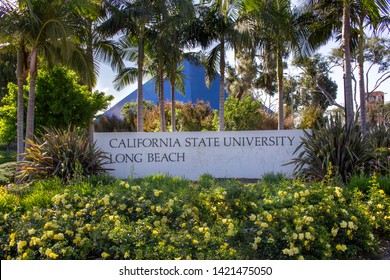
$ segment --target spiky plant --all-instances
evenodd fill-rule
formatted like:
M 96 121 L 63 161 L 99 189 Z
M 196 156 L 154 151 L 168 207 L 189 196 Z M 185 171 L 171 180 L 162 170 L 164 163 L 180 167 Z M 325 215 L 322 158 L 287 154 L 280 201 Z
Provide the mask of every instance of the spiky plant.
M 296 158 L 293 158 L 291 164 L 295 164 L 294 174 L 298 176 L 317 180 L 321 180 L 327 175 L 328 169 L 332 166 L 345 183 L 349 177 L 354 174 L 363 171 L 375 157 L 374 149 L 368 140 L 362 137 L 361 129 L 356 118 L 351 126 L 347 126 L 343 123 L 343 119 L 340 115 L 330 116 L 330 120 L 323 125 L 309 131 L 304 131 L 304 137 L 301 138 L 301 143 L 294 153 L 298 153 Z
M 106 156 L 105 153 L 89 142 L 87 132 L 76 128 L 70 128 L 66 131 L 55 129 L 43 128 L 43 132 L 41 133 L 41 137 L 35 137 L 34 141 L 30 141 L 30 147 L 26 149 L 26 153 L 24 155 L 25 161 L 21 163 L 21 171 L 18 176 L 24 179 L 45 178 L 51 176 L 57 176 L 66 181 L 70 180 L 76 176 L 87 176 L 103 172 L 107 169 L 103 167 Z

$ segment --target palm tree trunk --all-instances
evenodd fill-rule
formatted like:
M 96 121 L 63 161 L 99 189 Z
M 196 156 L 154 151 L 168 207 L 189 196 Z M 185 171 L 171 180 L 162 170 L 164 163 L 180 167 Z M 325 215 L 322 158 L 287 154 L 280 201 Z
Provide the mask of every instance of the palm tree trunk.
M 220 77 L 219 98 L 219 131 L 224 131 L 224 112 L 225 92 L 225 46 L 224 37 L 222 36 L 220 44 L 221 44 L 220 59 Z
M 176 124 L 175 107 L 176 109 L 175 102 L 175 88 L 174 83 L 175 85 L 175 80 L 174 80 L 172 81 L 171 82 L 171 128 L 172 126 L 171 131 L 174 132 L 176 131 Z
M 162 65 L 160 65 L 159 68 L 158 72 L 159 72 L 158 76 L 159 90 L 159 111 L 160 119 L 160 128 L 162 132 L 166 132 L 165 110 L 165 105 L 164 86 L 164 78 Z
M 364 35 L 364 31 L 361 27 L 358 41 L 359 47 L 358 63 L 359 75 L 359 82 L 360 104 L 360 109 L 361 125 L 362 133 L 363 137 L 366 137 L 367 126 L 366 105 L 365 81 L 364 78 L 364 39 L 365 41 Z
M 24 94 L 23 87 L 25 79 L 25 74 L 24 63 L 25 59 L 23 49 L 19 49 L 17 55 L 17 82 L 18 86 L 17 117 L 17 162 L 23 161 L 24 158 L 22 154 L 24 153 L 24 98 Z
M 344 52 L 344 89 L 345 111 L 345 118 L 346 124 L 348 128 L 352 125 L 354 117 L 353 103 L 352 80 L 351 62 L 350 43 L 351 30 L 350 25 L 350 9 L 349 0 L 344 0 L 343 10 L 342 35 L 343 44 Z
M 88 27 L 87 48 L 87 53 L 91 62 L 91 66 L 93 69 L 92 71 L 94 72 L 94 65 L 93 60 L 94 62 L 93 45 L 93 39 L 92 22 L 91 20 L 87 20 Z M 94 120 L 92 116 L 89 121 L 88 128 L 88 139 L 91 146 L 94 144 Z M 93 91 L 92 84 L 93 84 L 92 80 L 88 82 L 88 89 L 92 97 Z
M 144 44 L 143 31 L 144 27 L 141 27 L 141 35 L 139 36 L 138 43 L 138 62 L 137 60 L 138 68 L 138 86 L 137 93 L 138 91 L 137 100 L 137 131 L 139 132 L 143 132 L 144 130 L 143 117 L 143 74 L 144 52 Z
M 36 47 L 32 50 L 31 54 L 30 65 L 30 87 L 29 91 L 28 104 L 26 120 L 26 148 L 27 148 L 31 147 L 28 141 L 33 139 L 34 131 L 34 122 L 36 89 L 37 66 L 38 52 L 38 48 Z
M 277 72 L 278 92 L 278 97 L 279 101 L 278 108 L 278 130 L 283 130 L 284 128 L 284 115 L 283 98 L 284 100 L 283 91 L 283 62 L 282 51 L 280 47 L 278 47 L 277 54 Z

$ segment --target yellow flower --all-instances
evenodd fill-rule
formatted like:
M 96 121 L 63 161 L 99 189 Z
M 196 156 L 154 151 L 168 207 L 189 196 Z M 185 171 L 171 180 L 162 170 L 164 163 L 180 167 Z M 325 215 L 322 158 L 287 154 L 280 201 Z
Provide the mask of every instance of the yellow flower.
M 162 211 L 162 210 L 161 206 L 157 206 L 156 209 L 156 210 L 158 213 Z
M 59 256 L 58 255 L 52 252 L 52 253 L 49 254 L 49 258 L 54 259 L 55 259 Z
M 272 215 L 270 214 L 268 214 L 266 218 L 268 222 L 271 222 L 273 219 Z
M 340 227 L 342 228 L 346 228 L 348 225 L 349 224 L 345 221 L 343 221 L 340 223 Z
M 54 234 L 54 231 L 50 230 L 51 231 L 45 231 L 41 238 L 41 239 L 46 240 L 44 239 L 52 238 Z
M 11 233 L 10 236 L 10 246 L 14 246 L 15 245 L 15 241 L 16 233 Z
M 351 220 L 349 223 L 348 221 L 348 228 L 353 229 L 355 228 L 354 224 Z
M 338 228 L 333 227 L 331 231 L 331 232 L 334 238 L 336 236 L 338 232 Z
M 126 208 L 126 204 L 120 204 L 119 207 L 120 210 L 124 211 Z
M 337 243 L 336 248 L 338 251 L 343 251 L 343 252 L 347 250 L 347 246 L 343 244 L 344 245 L 338 244 Z
M 157 197 L 164 191 L 161 190 L 154 190 L 154 196 Z
M 298 234 L 297 233 L 293 233 L 292 236 L 292 237 L 295 241 L 298 237 Z
M 105 252 L 104 251 L 101 255 L 103 259 L 108 259 L 106 258 L 110 257 L 110 254 Z
M 264 222 L 263 222 L 259 225 L 263 228 L 268 228 L 268 224 Z
M 74 232 L 70 230 L 66 230 L 65 233 L 66 234 L 70 236 L 73 236 L 74 234 Z
M 262 239 L 260 238 L 262 237 L 255 237 L 254 242 L 256 244 L 260 243 Z
M 252 214 L 249 216 L 249 218 L 251 221 L 255 221 L 256 219 L 256 215 Z M 226 219 L 223 219 L 222 222 L 225 223 L 224 220 L 226 221 Z
M 311 233 L 309 232 L 305 232 L 305 238 L 309 240 L 312 238 Z
M 55 234 L 53 237 L 54 240 L 64 240 L 64 236 L 63 233 L 57 233 L 59 234 Z
M 79 245 L 81 242 L 81 238 L 80 237 L 76 237 L 73 241 L 74 244 Z
M 125 252 L 124 257 L 126 259 L 130 257 L 130 253 L 129 252 Z
M 58 255 L 54 253 L 51 249 L 47 248 L 49 249 L 46 249 L 45 254 L 46 256 L 52 259 L 56 259 L 58 256 Z
M 220 248 L 220 249 L 225 250 L 229 247 L 229 244 L 227 243 L 225 243 L 221 245 Z
M 30 243 L 30 246 L 41 245 L 41 239 L 36 237 L 31 237 L 30 241 L 29 245 Z
M 299 193 L 295 192 L 294 194 L 294 198 L 298 199 L 299 197 Z
M 23 250 L 23 247 L 27 245 L 27 241 L 23 240 L 21 242 L 20 240 L 17 244 L 17 249 L 20 254 Z
M 197 239 L 193 239 L 192 242 L 195 246 L 196 245 L 199 243 Z
M 28 232 L 29 235 L 34 235 L 36 231 L 33 227 L 32 229 L 29 229 Z
M 102 202 L 106 205 L 110 204 L 109 203 L 109 196 L 107 195 L 105 195 L 102 200 L 104 201 Z
M 152 232 L 153 235 L 158 235 L 159 232 L 158 231 L 154 229 Z

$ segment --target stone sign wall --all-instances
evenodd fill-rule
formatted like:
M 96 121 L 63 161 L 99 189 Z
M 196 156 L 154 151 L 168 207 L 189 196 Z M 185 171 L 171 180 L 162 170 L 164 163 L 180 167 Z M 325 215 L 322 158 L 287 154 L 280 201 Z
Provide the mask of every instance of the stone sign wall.
M 300 143 L 300 137 L 304 135 L 302 130 L 284 130 L 282 131 L 248 131 L 226 132 L 187 132 L 165 133 L 131 133 L 127 132 L 115 133 L 95 133 L 94 136 L 98 147 L 108 153 L 108 160 L 105 167 L 112 169 L 111 174 L 120 178 L 133 177 L 137 178 L 155 174 L 166 174 L 172 176 L 177 176 L 195 180 L 205 173 L 218 178 L 258 178 L 262 175 L 269 172 L 281 172 L 291 175 L 293 169 L 292 165 L 282 166 L 292 159 L 294 151 Z

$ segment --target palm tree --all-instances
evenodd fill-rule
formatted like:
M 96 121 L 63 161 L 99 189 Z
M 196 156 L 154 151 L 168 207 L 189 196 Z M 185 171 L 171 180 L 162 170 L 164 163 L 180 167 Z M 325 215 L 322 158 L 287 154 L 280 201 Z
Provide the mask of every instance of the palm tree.
M 73 6 L 69 6 L 69 12 L 73 18 L 72 20 L 77 24 L 77 33 L 74 39 L 76 48 L 72 51 L 72 57 L 66 65 L 76 71 L 84 84 L 87 85 L 91 95 L 99 73 L 99 66 L 98 62 L 103 62 L 111 65 L 112 68 L 116 70 L 122 68 L 124 64 L 117 45 L 115 41 L 105 37 L 96 26 L 99 19 L 103 18 L 104 14 L 100 1 L 96 0 L 80 1 L 82 0 L 74 0 Z M 89 137 L 90 143 L 94 142 L 93 138 L 94 126 L 93 118 L 91 118 L 89 125 Z
M 249 27 L 253 32 L 254 47 L 259 48 L 260 52 L 272 52 L 267 54 L 269 57 L 275 56 L 276 64 L 277 87 L 279 104 L 278 109 L 278 130 L 284 129 L 283 86 L 283 73 L 284 63 L 283 59 L 291 52 L 295 55 L 299 55 L 311 53 L 312 48 L 308 41 L 308 33 L 306 27 L 303 23 L 297 11 L 291 11 L 291 0 L 244 0 L 242 4 L 243 20 L 249 23 Z
M 384 28 L 386 23 L 390 23 L 390 17 L 388 16 L 390 12 L 390 6 L 387 1 L 379 0 L 359 0 L 355 2 L 357 11 L 354 12 L 352 16 L 352 21 L 356 27 L 358 35 L 357 42 L 358 40 L 358 66 L 359 84 L 360 106 L 360 117 L 363 137 L 366 137 L 367 126 L 366 103 L 367 93 L 365 92 L 364 55 L 364 47 L 366 39 L 365 30 L 371 26 L 375 32 L 379 29 Z
M 149 26 L 149 25 L 153 20 L 154 14 L 153 10 L 156 4 L 156 1 L 150 0 L 104 0 L 104 6 L 108 13 L 106 20 L 101 24 L 100 28 L 106 32 L 109 36 L 120 35 L 126 37 L 131 36 L 133 40 L 137 40 L 137 85 L 138 83 L 137 92 L 138 92 L 137 105 L 138 116 L 137 123 L 137 131 L 140 132 L 144 131 L 143 124 L 143 93 L 144 59 L 144 55 L 145 41 Z M 124 71 L 124 68 L 119 71 Z
M 27 65 L 28 63 L 28 53 L 25 40 L 19 32 L 15 30 L 15 26 L 22 26 L 23 16 L 15 3 L 4 1 L 0 1 L 0 11 L 3 16 L 1 18 L 2 34 L 1 38 L 6 47 L 11 45 L 12 48 L 16 48 L 17 55 L 16 70 L 16 75 L 18 88 L 17 109 L 17 161 L 19 162 L 23 160 L 24 146 L 24 100 L 23 85 L 25 84 L 28 73 Z
M 166 78 L 170 79 L 172 104 L 172 132 L 175 128 L 175 101 L 174 90 L 177 80 L 179 83 L 178 65 L 183 59 L 183 53 L 182 49 L 184 45 L 185 35 L 187 35 L 183 31 L 185 25 L 193 20 L 194 16 L 194 9 L 191 1 L 185 0 L 178 1 L 176 0 L 172 0 L 168 1 L 161 1 L 156 13 L 158 14 L 156 21 L 153 27 L 154 33 L 152 45 L 155 50 L 157 61 L 157 76 L 159 97 L 160 119 L 161 130 L 166 131 L 164 85 L 164 79 Z
M 234 0 L 213 0 L 211 1 L 200 1 L 200 3 L 208 7 L 209 7 L 204 19 L 204 23 L 207 36 L 209 36 L 214 39 L 207 44 L 207 47 L 213 46 L 211 50 L 208 52 L 205 63 L 206 73 L 206 82 L 209 86 L 211 80 L 215 79 L 217 70 L 219 68 L 220 79 L 219 92 L 219 124 L 218 131 L 224 131 L 224 113 L 225 91 L 225 79 L 226 57 L 226 51 L 230 48 L 234 48 L 239 34 L 236 28 L 236 22 L 238 14 L 238 1 Z
M 364 79 L 364 70 L 363 65 L 364 61 L 363 54 L 363 49 L 365 33 L 366 28 L 372 26 L 374 30 L 384 22 L 389 22 L 388 14 L 389 12 L 389 3 L 385 0 L 344 0 L 340 1 L 326 0 L 308 0 L 308 6 L 317 18 L 315 25 L 316 27 L 314 34 L 326 34 L 325 36 L 321 35 L 320 41 L 325 42 L 331 38 L 332 33 L 336 33 L 341 32 L 342 45 L 343 49 L 344 88 L 345 110 L 346 125 L 350 125 L 354 118 L 352 84 L 351 59 L 351 51 L 355 46 L 356 41 L 358 46 L 359 84 L 362 128 L 365 132 L 366 123 Z M 358 37 L 354 38 L 355 33 Z
M 66 11 L 64 1 L 52 1 L 20 0 L 17 10 L 19 15 L 18 25 L 13 28 L 18 37 L 23 39 L 30 50 L 29 63 L 30 86 L 26 120 L 26 148 L 30 144 L 27 142 L 33 138 L 34 128 L 35 90 L 35 83 L 37 74 L 38 62 L 38 54 L 43 54 L 50 63 L 58 52 L 61 58 L 66 61 L 68 57 L 69 43 L 69 38 L 71 33 Z

